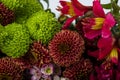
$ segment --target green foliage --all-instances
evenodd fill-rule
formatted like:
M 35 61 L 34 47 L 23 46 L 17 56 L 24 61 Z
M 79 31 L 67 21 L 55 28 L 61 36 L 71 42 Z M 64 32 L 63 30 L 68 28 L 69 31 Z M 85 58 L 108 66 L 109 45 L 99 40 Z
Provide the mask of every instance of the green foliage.
M 43 7 L 41 3 L 37 0 L 27 0 L 26 4 L 22 7 L 15 10 L 15 17 L 16 15 L 15 20 L 17 23 L 25 23 L 25 22 L 29 17 L 30 16 L 34 13 L 39 11 L 44 9 L 43 8 Z
M 40 11 L 36 13 L 35 13 L 27 20 L 26 25 L 27 26 L 29 31 L 32 38 L 32 39 L 36 40 L 40 40 L 43 42 L 41 43 L 47 44 L 48 44 L 48 43 L 52 38 L 56 32 L 60 31 L 61 25 L 60 24 L 52 13 L 48 10 L 49 11 Z
M 111 9 L 112 5 L 111 7 L 111 3 L 107 3 L 109 4 L 101 4 L 103 8 L 107 9 Z
M 13 23 L 11 24 L 10 24 L 6 26 L 5 25 L 5 30 L 1 33 L 0 34 L 0 40 L 1 38 L 0 43 L 0 47 L 1 51 L 7 55 L 12 57 L 15 58 L 22 56 L 27 52 L 29 48 L 30 40 L 29 34 L 25 27 L 26 26 L 20 25 L 22 24 Z
M 14 10 L 18 8 L 24 6 L 22 5 L 26 4 L 26 1 L 28 0 L 0 0 L 0 2 L 1 2 L 7 7 L 12 10 Z

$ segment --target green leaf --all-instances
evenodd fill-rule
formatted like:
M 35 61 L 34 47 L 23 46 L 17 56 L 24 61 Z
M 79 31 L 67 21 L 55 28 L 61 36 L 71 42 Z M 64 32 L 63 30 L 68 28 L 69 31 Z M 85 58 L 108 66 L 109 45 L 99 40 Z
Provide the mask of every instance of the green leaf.
M 109 4 L 102 4 L 102 7 L 105 9 L 111 9 L 111 3 L 107 3 Z
M 112 3 L 113 13 L 114 15 L 118 15 L 119 13 L 119 7 L 116 2 L 116 0 L 115 1 L 113 0 L 110 2 Z

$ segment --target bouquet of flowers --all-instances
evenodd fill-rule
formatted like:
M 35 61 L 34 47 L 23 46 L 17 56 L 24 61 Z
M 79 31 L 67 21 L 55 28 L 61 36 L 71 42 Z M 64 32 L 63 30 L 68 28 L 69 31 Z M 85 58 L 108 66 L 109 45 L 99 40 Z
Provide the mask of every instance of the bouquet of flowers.
M 55 9 L 61 13 L 57 19 L 54 14 L 49 7 L 49 0 L 44 0 L 48 5 L 48 9 L 44 9 L 43 5 L 40 1 L 36 0 L 0 0 L 0 80 L 58 80 L 120 80 L 120 61 L 119 57 L 120 49 L 120 7 L 118 4 L 118 0 L 111 0 L 111 2 L 106 4 L 101 4 L 99 0 L 93 0 L 93 6 L 86 6 L 81 3 L 77 0 L 66 1 L 64 0 L 60 0 L 60 5 Z M 104 9 L 108 9 L 110 11 L 107 13 L 105 13 Z

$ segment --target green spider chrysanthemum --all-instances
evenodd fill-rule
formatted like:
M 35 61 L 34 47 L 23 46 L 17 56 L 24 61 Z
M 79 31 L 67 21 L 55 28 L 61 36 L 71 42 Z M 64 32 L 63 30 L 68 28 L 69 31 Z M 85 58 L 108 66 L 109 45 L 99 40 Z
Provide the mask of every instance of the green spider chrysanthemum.
M 36 13 L 35 13 L 27 20 L 26 25 L 28 27 L 30 34 L 32 38 L 32 39 L 36 40 L 40 40 L 43 44 L 48 44 L 48 43 L 52 38 L 56 32 L 60 31 L 61 25 L 60 24 L 55 17 L 50 11 L 40 11 Z
M 0 2 L 2 2 L 5 6 L 11 10 L 13 10 L 23 6 L 25 3 L 26 5 L 27 0 L 0 0 Z
M 41 3 L 37 0 L 27 0 L 27 4 L 26 4 L 22 7 L 15 10 L 15 17 L 16 15 L 15 20 L 17 23 L 25 23 L 25 22 L 29 17 L 30 16 L 34 13 L 39 11 L 44 9 L 43 8 L 43 7 Z
M 30 40 L 29 34 L 26 29 L 25 26 L 15 23 L 11 23 L 13 24 L 10 24 L 6 26 L 5 25 L 5 29 L 4 32 L 0 33 L 1 38 L 0 43 L 0 47 L 1 51 L 7 55 L 12 57 L 15 58 L 22 56 L 27 52 L 29 48 Z

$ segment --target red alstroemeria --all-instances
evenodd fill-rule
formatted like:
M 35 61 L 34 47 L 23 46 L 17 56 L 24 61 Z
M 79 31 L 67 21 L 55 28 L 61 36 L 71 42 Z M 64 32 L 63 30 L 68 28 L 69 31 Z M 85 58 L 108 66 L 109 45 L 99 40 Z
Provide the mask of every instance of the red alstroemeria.
M 107 59 L 112 61 L 113 63 L 118 64 L 118 60 L 119 48 L 116 47 L 115 43 L 115 39 L 111 36 L 107 38 L 100 38 L 98 42 L 98 48 L 100 49 L 93 52 L 87 53 L 90 55 L 97 58 L 99 60 L 101 60 L 107 58 Z
M 82 23 L 83 24 L 84 34 L 85 32 L 85 37 L 89 38 L 87 39 L 92 39 L 98 36 L 98 35 L 102 35 L 102 37 L 106 38 L 110 36 L 111 34 L 111 29 L 115 24 L 115 20 L 111 13 L 108 13 L 106 16 L 101 5 L 100 4 L 99 0 L 94 0 L 93 5 L 93 9 L 94 17 L 92 18 L 85 18 Z
M 72 22 L 72 21 L 78 17 L 79 16 L 81 16 L 86 12 L 91 9 L 91 7 L 82 5 L 82 4 L 77 1 L 79 0 L 71 0 L 71 2 L 67 2 L 67 1 L 60 0 L 60 4 L 63 6 L 61 8 L 59 5 L 57 10 L 62 12 L 61 13 L 65 15 L 69 15 L 71 17 L 69 18 L 68 18 L 63 26 L 63 29 L 69 28 L 68 27 Z

